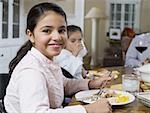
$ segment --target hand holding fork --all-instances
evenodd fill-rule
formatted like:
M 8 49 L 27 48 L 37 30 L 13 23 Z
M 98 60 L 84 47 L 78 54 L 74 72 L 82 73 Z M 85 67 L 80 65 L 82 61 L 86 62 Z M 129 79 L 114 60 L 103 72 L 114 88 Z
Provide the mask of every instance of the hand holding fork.
M 112 77 L 111 76 L 111 71 L 108 76 L 101 77 L 97 79 L 91 80 L 89 82 L 89 89 L 100 89 L 100 90 L 107 86 L 110 86 L 111 84 Z
M 101 95 L 103 92 L 103 90 L 107 84 L 108 80 L 107 80 L 103 82 L 102 85 L 99 90 L 95 95 Z M 112 71 L 111 70 L 108 76 L 108 77 L 112 77 L 111 76 Z

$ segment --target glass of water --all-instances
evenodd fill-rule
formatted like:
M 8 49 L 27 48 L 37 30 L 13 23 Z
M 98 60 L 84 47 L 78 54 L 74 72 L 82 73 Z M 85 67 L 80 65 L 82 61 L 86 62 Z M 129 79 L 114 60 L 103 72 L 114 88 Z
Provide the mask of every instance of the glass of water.
M 134 94 L 138 92 L 139 92 L 140 86 L 140 81 L 136 75 L 132 74 L 125 74 L 123 75 L 122 76 L 122 83 L 123 91 L 126 91 L 130 93 Z

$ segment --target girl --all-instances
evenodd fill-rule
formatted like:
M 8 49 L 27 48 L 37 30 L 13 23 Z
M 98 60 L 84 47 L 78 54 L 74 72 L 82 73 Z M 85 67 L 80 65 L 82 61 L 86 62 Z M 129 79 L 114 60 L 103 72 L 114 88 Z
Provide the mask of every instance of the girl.
M 64 11 L 60 7 L 55 4 L 51 3 L 41 3 L 36 5 L 29 11 L 27 19 L 27 27 L 26 32 L 29 39 L 25 45 L 18 51 L 17 55 L 10 64 L 10 70 L 11 78 L 8 85 L 5 98 L 4 97 L 4 102 L 5 108 L 8 113 L 88 113 L 112 113 L 111 107 L 106 99 L 102 99 L 95 103 L 83 106 L 79 105 L 75 106 L 71 106 L 62 108 L 62 103 L 65 95 L 71 95 L 81 90 L 85 90 L 94 88 L 98 88 L 106 81 L 110 80 L 110 78 L 104 78 L 96 80 L 74 80 L 65 78 L 62 74 L 61 69 L 58 65 L 54 64 L 52 60 L 54 56 L 58 55 L 63 47 L 65 40 L 67 36 L 67 27 L 66 15 Z

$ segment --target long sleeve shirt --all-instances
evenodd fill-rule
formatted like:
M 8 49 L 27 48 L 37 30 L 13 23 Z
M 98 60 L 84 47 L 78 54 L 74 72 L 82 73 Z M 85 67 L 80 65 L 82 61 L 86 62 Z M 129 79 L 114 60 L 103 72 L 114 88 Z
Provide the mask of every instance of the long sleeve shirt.
M 125 66 L 133 67 L 137 67 L 141 65 L 141 64 L 146 58 L 150 58 L 150 33 L 146 33 L 146 34 L 137 35 L 132 41 L 129 47 L 126 55 Z M 137 43 L 140 39 L 141 40 L 145 41 L 146 45 L 143 45 L 147 47 L 147 49 L 143 52 L 141 53 L 136 49 Z
M 69 51 L 65 49 L 63 49 L 59 55 L 55 57 L 54 58 L 54 62 L 61 66 L 61 67 L 65 69 L 69 72 L 71 72 L 69 73 L 73 75 L 72 76 L 76 79 L 83 79 L 82 73 L 83 63 L 82 58 L 78 57 L 76 57 Z
M 71 95 L 81 90 L 87 90 L 88 88 L 88 84 L 89 80 L 80 80 L 68 79 L 63 76 L 60 67 L 47 58 L 36 49 L 32 48 L 19 63 L 15 68 L 12 74 L 6 91 L 6 95 L 4 98 L 4 102 L 5 108 L 8 113 L 86 113 L 86 111 L 84 107 L 80 105 L 74 106 L 70 106 L 62 108 L 62 103 L 64 99 L 64 95 Z

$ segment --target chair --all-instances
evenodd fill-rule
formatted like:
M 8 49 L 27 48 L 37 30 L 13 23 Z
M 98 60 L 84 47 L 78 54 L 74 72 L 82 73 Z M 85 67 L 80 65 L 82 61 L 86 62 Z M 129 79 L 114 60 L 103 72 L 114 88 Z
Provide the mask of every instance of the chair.
M 6 92 L 6 88 L 8 84 L 10 77 L 8 74 L 0 74 L 0 99 L 4 99 L 3 98 Z
M 71 78 L 72 80 L 73 77 L 68 71 L 63 68 L 61 68 L 63 75 L 67 78 Z
M 7 113 L 4 108 L 3 102 L 0 102 L 0 113 Z
M 8 74 L 0 74 L 0 113 L 7 113 L 5 110 L 4 106 L 3 99 L 6 93 L 6 88 L 8 84 L 10 77 Z

